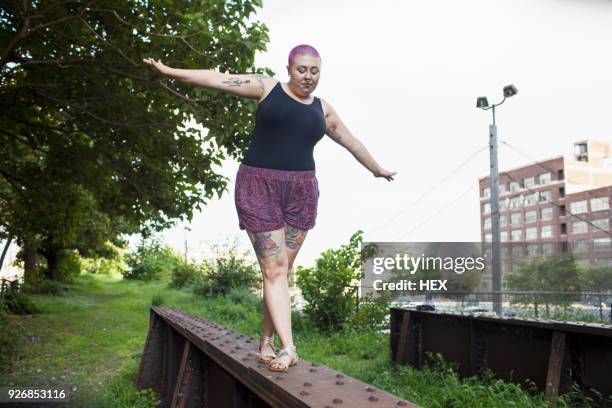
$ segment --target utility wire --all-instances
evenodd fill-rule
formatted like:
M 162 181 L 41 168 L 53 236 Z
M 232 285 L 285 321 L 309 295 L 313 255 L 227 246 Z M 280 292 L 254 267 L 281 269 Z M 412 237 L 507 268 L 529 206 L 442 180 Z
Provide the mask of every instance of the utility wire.
M 460 170 L 468 164 L 480 153 L 485 150 L 489 148 L 489 145 L 486 145 L 475 152 L 471 155 L 463 162 L 440 180 L 439 182 L 434 185 L 422 195 L 414 201 L 410 203 L 388 219 L 384 223 L 369 231 L 368 230 L 368 234 L 372 234 L 382 229 L 388 225 L 398 217 L 420 202 L 428 196 L 447 181 Z
M 470 187 L 450 202 L 448 203 L 437 212 L 428 218 L 424 220 L 416 226 L 410 230 L 406 232 L 399 237 L 393 241 L 399 241 L 406 236 L 410 234 L 445 211 L 466 195 L 468 193 L 474 190 L 478 185 L 470 183 Z
M 594 228 L 606 233 L 611 236 L 612 236 L 611 232 L 597 226 L 590 221 L 570 212 L 566 207 L 564 212 L 590 225 Z M 538 198 L 538 202 L 540 202 L 539 199 L 541 197 L 539 192 L 535 191 L 528 187 L 524 187 L 530 192 L 536 194 Z M 550 200 L 544 202 L 549 203 L 559 208 L 562 206 Z M 503 173 L 508 177 L 514 182 L 518 182 L 518 180 L 514 179 L 509 173 Z

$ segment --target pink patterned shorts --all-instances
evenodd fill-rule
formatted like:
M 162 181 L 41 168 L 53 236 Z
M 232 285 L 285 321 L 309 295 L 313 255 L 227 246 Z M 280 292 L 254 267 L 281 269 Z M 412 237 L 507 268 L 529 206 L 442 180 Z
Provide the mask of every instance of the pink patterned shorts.
M 241 164 L 237 173 L 235 188 L 235 203 L 238 216 L 240 229 L 245 229 L 252 232 L 262 232 L 280 229 L 284 226 L 284 221 L 288 224 L 304 230 L 312 229 L 315 225 L 319 192 L 315 171 L 289 171 L 254 167 Z

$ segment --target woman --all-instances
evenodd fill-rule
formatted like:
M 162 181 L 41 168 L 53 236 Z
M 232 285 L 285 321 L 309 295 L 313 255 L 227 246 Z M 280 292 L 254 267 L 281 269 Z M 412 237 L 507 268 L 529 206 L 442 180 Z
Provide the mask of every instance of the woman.
M 238 75 L 205 70 L 174 69 L 150 58 L 143 60 L 167 76 L 191 84 L 224 91 L 234 95 L 258 100 L 255 127 L 250 145 L 238 170 L 235 189 L 235 200 L 240 229 L 246 230 L 255 250 L 263 276 L 264 296 L 264 319 L 259 361 L 268 363 L 270 371 L 286 371 L 299 360 L 292 338 L 291 323 L 291 308 L 288 281 L 297 254 L 309 230 L 315 226 L 319 193 L 313 156 L 314 145 L 326 134 L 346 149 L 376 177 L 381 177 L 391 181 L 396 173 L 385 170 L 376 162 L 361 142 L 355 138 L 341 120 L 332 106 L 323 99 L 311 96 L 320 79 L 321 59 L 316 49 L 308 45 L 297 45 L 289 54 L 287 70 L 290 79 L 286 84 L 265 76 L 249 74 Z M 274 329 L 280 337 L 282 348 L 277 356 L 273 350 Z

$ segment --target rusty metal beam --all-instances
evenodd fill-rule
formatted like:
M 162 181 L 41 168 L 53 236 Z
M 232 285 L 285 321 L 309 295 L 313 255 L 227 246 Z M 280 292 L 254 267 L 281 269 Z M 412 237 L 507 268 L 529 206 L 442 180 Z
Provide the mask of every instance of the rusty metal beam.
M 258 362 L 257 340 L 221 326 L 173 308 L 152 306 L 151 319 L 160 319 L 167 328 L 161 331 L 167 334 L 162 339 L 164 344 L 158 347 L 158 357 L 166 361 L 162 365 L 163 383 L 168 385 L 162 389 L 162 406 L 192 406 L 246 408 L 358 407 L 418 407 L 398 397 L 325 366 L 310 362 L 302 359 L 286 373 L 276 373 L 269 370 L 267 366 Z M 189 380 L 190 356 L 199 355 L 204 364 L 191 363 L 191 367 L 201 367 L 201 374 L 196 369 Z M 201 395 L 203 404 L 184 405 Z M 185 346 L 179 351 L 177 338 Z M 173 381 L 167 376 L 176 376 Z

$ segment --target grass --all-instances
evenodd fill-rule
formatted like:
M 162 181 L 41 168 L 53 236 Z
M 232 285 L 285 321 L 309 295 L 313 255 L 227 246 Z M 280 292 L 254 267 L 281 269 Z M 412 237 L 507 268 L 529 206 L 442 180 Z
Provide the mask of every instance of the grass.
M 21 328 L 26 336 L 18 354 L 13 372 L 0 374 L 0 386 L 67 385 L 75 388 L 73 406 L 100 407 L 152 407 L 155 396 L 135 388 L 132 381 L 138 369 L 148 329 L 150 303 L 172 306 L 252 336 L 258 336 L 261 325 L 262 306 L 259 300 L 245 293 L 235 292 L 224 298 L 199 299 L 187 291 L 171 289 L 160 283 L 125 282 L 119 277 L 86 274 L 79 277 L 63 296 L 30 295 L 42 312 L 39 316 L 10 316 L 10 326 Z M 530 395 L 517 385 L 490 378 L 471 378 L 460 380 L 448 364 L 438 360 L 432 367 L 419 370 L 391 364 L 388 335 L 371 332 L 336 333 L 325 335 L 317 333 L 311 323 L 294 312 L 293 325 L 295 342 L 302 358 L 324 364 L 427 408 L 492 407 L 548 407 L 541 394 Z M 572 405 L 564 400 L 559 400 L 558 407 L 589 406 L 578 392 L 573 398 Z

